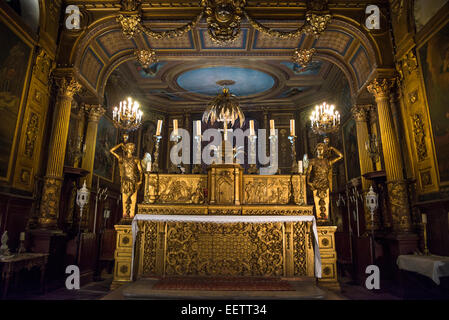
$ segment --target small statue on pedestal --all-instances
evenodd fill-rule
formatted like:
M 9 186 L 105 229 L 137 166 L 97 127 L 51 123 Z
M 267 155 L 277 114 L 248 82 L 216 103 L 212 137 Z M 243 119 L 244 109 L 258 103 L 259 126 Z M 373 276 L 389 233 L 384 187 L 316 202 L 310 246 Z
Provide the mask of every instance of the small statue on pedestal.
M 127 143 L 125 144 L 121 143 L 111 149 L 110 151 L 118 160 L 120 172 L 123 213 L 124 219 L 129 219 L 134 217 L 135 208 L 137 200 L 137 192 L 139 189 L 143 179 L 143 173 L 141 164 L 141 160 L 133 155 L 136 146 L 132 143 Z M 123 155 L 120 155 L 114 152 L 121 147 L 123 151 Z
M 309 160 L 309 166 L 307 172 L 307 182 L 313 192 L 314 199 L 317 216 L 318 221 L 329 221 L 329 192 L 331 188 L 331 177 L 333 164 L 342 159 L 343 155 L 340 151 L 329 145 L 329 139 L 325 138 L 323 143 L 318 143 L 316 147 L 316 158 Z M 330 159 L 332 151 L 336 153 L 337 157 L 333 159 Z
M 9 238 L 8 237 L 7 231 L 4 231 L 4 232 L 1 238 L 0 255 L 0 257 L 6 257 L 11 255 L 7 244 Z

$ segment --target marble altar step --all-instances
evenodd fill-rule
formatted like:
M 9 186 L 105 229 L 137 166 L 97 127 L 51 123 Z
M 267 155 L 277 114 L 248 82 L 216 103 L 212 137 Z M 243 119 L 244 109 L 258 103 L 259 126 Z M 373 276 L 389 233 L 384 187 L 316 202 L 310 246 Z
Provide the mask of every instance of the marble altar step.
M 195 299 L 202 300 L 206 299 L 223 300 L 262 300 L 266 299 L 293 300 L 316 300 L 327 299 L 327 292 L 317 287 L 315 278 L 307 278 L 289 279 L 283 280 L 288 283 L 288 286 L 282 286 L 276 285 L 272 288 L 268 288 L 268 290 L 264 290 L 265 283 L 259 287 L 255 285 L 256 290 L 238 290 L 239 284 L 234 288 L 226 290 L 219 290 L 223 287 L 212 288 L 212 290 L 207 290 L 189 289 L 189 285 L 181 285 L 182 289 L 156 289 L 164 286 L 160 286 L 160 279 L 152 278 L 141 279 L 126 285 L 119 289 L 123 298 L 127 300 L 134 300 L 181 299 Z

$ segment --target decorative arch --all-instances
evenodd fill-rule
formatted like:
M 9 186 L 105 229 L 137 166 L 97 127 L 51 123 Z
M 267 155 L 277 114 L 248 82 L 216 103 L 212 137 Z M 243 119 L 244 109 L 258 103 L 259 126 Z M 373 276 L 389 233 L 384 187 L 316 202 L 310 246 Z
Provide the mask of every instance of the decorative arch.
M 81 82 L 93 93 L 101 98 L 109 75 L 121 64 L 134 58 L 134 50 L 138 48 L 151 48 L 156 49 L 159 56 L 163 59 L 173 60 L 181 56 L 190 58 L 206 56 L 211 52 L 198 53 L 193 41 L 193 32 L 198 32 L 198 37 L 205 27 L 200 24 L 197 28 L 176 39 L 149 39 L 143 35 L 139 35 L 132 39 L 128 39 L 122 35 L 122 31 L 114 16 L 110 15 L 96 22 L 83 32 L 78 38 L 70 56 L 70 63 L 78 70 Z M 333 63 L 341 69 L 348 79 L 352 96 L 356 96 L 366 85 L 370 81 L 377 67 L 383 65 L 383 53 L 373 36 L 364 30 L 354 21 L 350 21 L 346 18 L 335 17 L 326 30 L 317 40 L 304 39 L 309 36 L 303 36 L 299 42 L 300 47 L 312 41 L 313 45 L 317 50 L 317 57 Z M 256 42 L 250 43 L 249 38 L 244 36 L 246 43 L 242 43 L 242 48 L 251 48 L 249 56 L 266 56 L 271 59 L 282 58 L 290 59 L 293 49 L 285 48 L 280 53 L 270 49 L 264 50 L 253 47 Z M 230 48 L 228 56 L 233 55 L 238 56 L 234 48 Z M 173 27 L 183 23 L 172 22 Z M 211 55 L 223 54 L 215 52 Z

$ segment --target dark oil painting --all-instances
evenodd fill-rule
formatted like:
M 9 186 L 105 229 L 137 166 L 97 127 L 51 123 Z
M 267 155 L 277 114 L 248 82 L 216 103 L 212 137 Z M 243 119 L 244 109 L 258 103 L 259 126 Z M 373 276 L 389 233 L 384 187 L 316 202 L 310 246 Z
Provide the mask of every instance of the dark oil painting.
M 31 48 L 26 44 L 4 24 L 0 22 L 0 41 L 2 44 L 0 51 L 0 112 L 2 115 L 2 123 L 0 126 L 0 177 L 7 177 L 9 164 L 13 148 L 16 128 L 19 115 L 22 96 L 30 60 Z
M 420 60 L 421 62 L 429 107 L 432 128 L 441 182 L 449 182 L 449 87 L 449 23 L 427 41 L 429 42 L 419 49 Z

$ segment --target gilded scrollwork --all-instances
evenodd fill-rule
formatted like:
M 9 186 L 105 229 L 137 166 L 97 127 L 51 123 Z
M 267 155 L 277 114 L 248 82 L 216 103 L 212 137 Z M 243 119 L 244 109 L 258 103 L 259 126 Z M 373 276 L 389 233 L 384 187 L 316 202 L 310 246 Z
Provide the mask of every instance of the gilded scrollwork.
M 217 43 L 222 44 L 233 41 L 237 38 L 240 32 L 240 25 L 243 14 L 243 8 L 246 3 L 246 0 L 203 0 L 202 2 L 205 8 L 205 12 L 207 15 L 208 32 L 212 40 Z
M 397 231 L 407 232 L 411 230 L 411 221 L 409 211 L 408 200 L 407 185 L 405 181 L 390 181 L 392 182 L 387 182 L 388 186 L 388 194 L 390 206 L 393 222 L 393 228 Z
M 141 238 L 145 241 L 140 245 L 144 250 L 142 260 L 143 258 L 142 270 L 144 274 L 156 274 L 156 259 L 157 237 L 157 223 L 149 221 L 144 221 L 142 226 L 141 224 L 138 229 L 143 229 L 143 236 L 141 233 Z
M 35 147 L 35 143 L 38 135 L 39 129 L 39 117 L 36 113 L 32 112 L 30 112 L 29 118 L 26 129 L 26 135 L 24 152 L 25 156 L 31 159 L 33 158 Z
M 167 229 L 165 271 L 166 275 L 201 275 L 282 276 L 283 272 L 283 236 L 281 223 L 268 223 L 262 224 L 240 223 L 221 224 L 207 223 L 167 223 Z
M 414 114 L 413 116 L 412 114 L 413 128 L 414 138 L 418 159 L 420 161 L 424 161 L 427 157 L 428 155 L 427 148 L 425 140 L 426 134 L 425 135 L 424 125 L 421 114 Z
M 42 226 L 52 227 L 55 226 L 59 211 L 59 198 L 61 189 L 62 181 L 60 178 L 46 177 L 44 183 L 40 212 L 39 224 Z
M 306 231 L 307 223 L 295 223 L 293 227 L 293 232 L 294 254 L 294 276 L 305 276 L 307 273 L 306 244 L 307 239 L 306 235 Z M 309 245 L 311 242 L 309 239 Z

